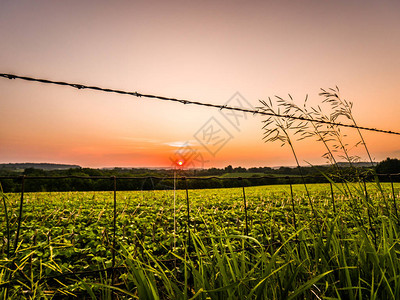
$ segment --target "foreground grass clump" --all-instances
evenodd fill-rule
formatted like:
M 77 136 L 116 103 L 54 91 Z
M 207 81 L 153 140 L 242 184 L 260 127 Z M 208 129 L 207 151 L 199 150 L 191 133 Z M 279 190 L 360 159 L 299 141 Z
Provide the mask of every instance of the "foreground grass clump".
M 333 207 L 329 184 L 309 185 L 309 199 L 302 185 L 293 185 L 293 199 L 289 186 L 271 186 L 246 188 L 249 233 L 245 235 L 245 216 L 242 189 L 189 190 L 190 208 L 190 221 L 188 229 L 185 191 L 177 191 L 176 232 L 174 237 L 173 191 L 131 192 L 117 192 L 116 241 L 113 234 L 113 194 L 106 192 L 33 193 L 25 195 L 20 236 L 15 245 L 15 232 L 18 226 L 19 194 L 4 195 L 7 213 L 2 209 L 0 237 L 0 295 L 2 299 L 66 298 L 71 297 L 95 299 L 191 299 L 330 299 L 397 299 L 400 293 L 399 221 L 396 217 L 393 196 L 399 198 L 399 185 L 391 192 L 390 185 L 367 184 L 368 198 L 358 184 L 352 184 L 353 198 L 346 197 L 340 190 L 340 185 L 334 187 L 335 213 Z M 313 203 L 317 216 L 310 210 L 309 201 Z
M 211 238 L 212 251 L 194 236 L 195 258 L 176 256 L 180 267 L 175 271 L 164 264 L 159 263 L 148 253 L 140 259 L 128 257 L 127 261 L 133 262 L 144 271 L 139 277 L 135 268 L 127 268 L 133 282 L 138 282 L 142 277 L 152 284 L 145 290 L 139 291 L 139 298 L 146 297 L 151 294 L 154 299 L 163 298 L 186 299 L 190 297 L 198 297 L 198 299 L 271 299 L 326 298 L 361 299 L 369 298 L 386 299 L 394 299 L 399 295 L 398 272 L 399 253 L 393 249 L 397 244 L 390 235 L 384 233 L 376 251 L 374 244 L 362 231 L 357 235 L 345 240 L 340 239 L 336 221 L 324 224 L 329 236 L 321 235 L 325 230 L 314 232 L 305 227 L 279 245 L 264 247 L 255 240 L 249 237 L 224 235 Z M 234 244 L 238 243 L 242 245 L 235 249 Z M 391 225 L 387 224 L 384 230 L 389 229 Z M 161 279 L 158 283 L 156 277 Z M 136 291 L 136 285 L 132 291 Z

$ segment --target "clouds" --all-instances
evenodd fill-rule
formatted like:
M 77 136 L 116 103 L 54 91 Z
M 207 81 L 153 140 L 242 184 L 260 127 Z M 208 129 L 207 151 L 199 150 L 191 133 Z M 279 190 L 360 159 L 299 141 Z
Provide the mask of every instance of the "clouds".
M 196 146 L 198 145 L 194 142 L 190 141 L 175 141 L 171 142 L 164 143 L 164 144 L 169 146 L 172 147 L 180 148 L 190 146 Z

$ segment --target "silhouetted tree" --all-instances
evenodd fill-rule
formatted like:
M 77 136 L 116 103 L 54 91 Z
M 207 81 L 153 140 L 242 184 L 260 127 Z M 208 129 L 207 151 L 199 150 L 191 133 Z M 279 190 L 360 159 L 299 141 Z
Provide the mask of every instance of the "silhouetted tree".
M 400 173 L 400 160 L 398 159 L 385 158 L 387 159 L 385 160 L 384 160 L 377 165 L 376 170 L 378 174 L 391 174 Z

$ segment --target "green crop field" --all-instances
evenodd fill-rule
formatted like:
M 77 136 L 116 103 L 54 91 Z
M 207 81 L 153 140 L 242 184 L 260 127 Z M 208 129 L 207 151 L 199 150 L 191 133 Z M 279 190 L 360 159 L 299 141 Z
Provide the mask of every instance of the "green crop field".
M 293 198 L 289 185 L 245 187 L 246 212 L 242 188 L 198 190 L 188 190 L 189 208 L 185 190 L 177 190 L 174 209 L 174 191 L 152 191 L 116 192 L 116 222 L 114 227 L 114 192 L 25 193 L 19 235 L 16 241 L 21 194 L 5 194 L 2 201 L 0 240 L 0 295 L 2 299 L 59 299 L 76 297 L 80 299 L 331 299 L 397 299 L 400 294 L 400 255 L 399 234 L 400 222 L 393 196 L 399 201 L 400 184 L 394 184 L 394 192 L 389 184 L 367 184 L 367 194 L 363 185 L 354 183 L 346 194 L 342 185 L 334 186 L 333 200 L 329 183 L 308 185 L 311 199 L 307 198 L 304 186 L 293 185 Z M 310 199 L 315 211 L 310 210 Z

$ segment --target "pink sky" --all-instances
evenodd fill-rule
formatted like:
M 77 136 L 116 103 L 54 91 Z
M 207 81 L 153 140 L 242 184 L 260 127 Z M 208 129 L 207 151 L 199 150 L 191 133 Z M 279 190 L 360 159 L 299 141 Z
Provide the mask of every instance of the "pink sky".
M 85 84 L 220 104 L 227 103 L 238 91 L 243 98 L 246 104 L 255 107 L 260 105 L 259 100 L 277 95 L 284 96 L 290 93 L 299 105 L 308 93 L 310 104 L 316 105 L 323 99 L 317 95 L 320 88 L 339 86 L 342 96 L 354 103 L 354 115 L 359 125 L 400 131 L 399 111 L 400 51 L 400 1 L 114 1 L 17 1 L 5 0 L 0 2 L 0 72 Z M 188 143 L 185 149 L 203 159 L 203 163 L 197 162 L 197 167 L 254 166 L 295 165 L 289 148 L 262 142 L 262 117 L 247 116 L 235 127 L 218 110 L 91 91 L 67 88 L 0 78 L 0 162 L 43 162 L 68 163 L 91 167 L 110 167 L 169 166 L 180 146 Z M 400 157 L 400 137 L 366 131 L 365 138 L 374 159 L 379 161 L 387 157 Z M 211 124 L 219 124 L 229 138 L 223 147 L 209 151 L 200 142 L 204 129 Z M 301 162 L 322 163 L 322 146 L 310 140 L 295 144 Z M 349 145 L 355 141 L 355 131 L 347 130 Z M 366 154 L 359 148 L 351 151 L 366 160 Z

